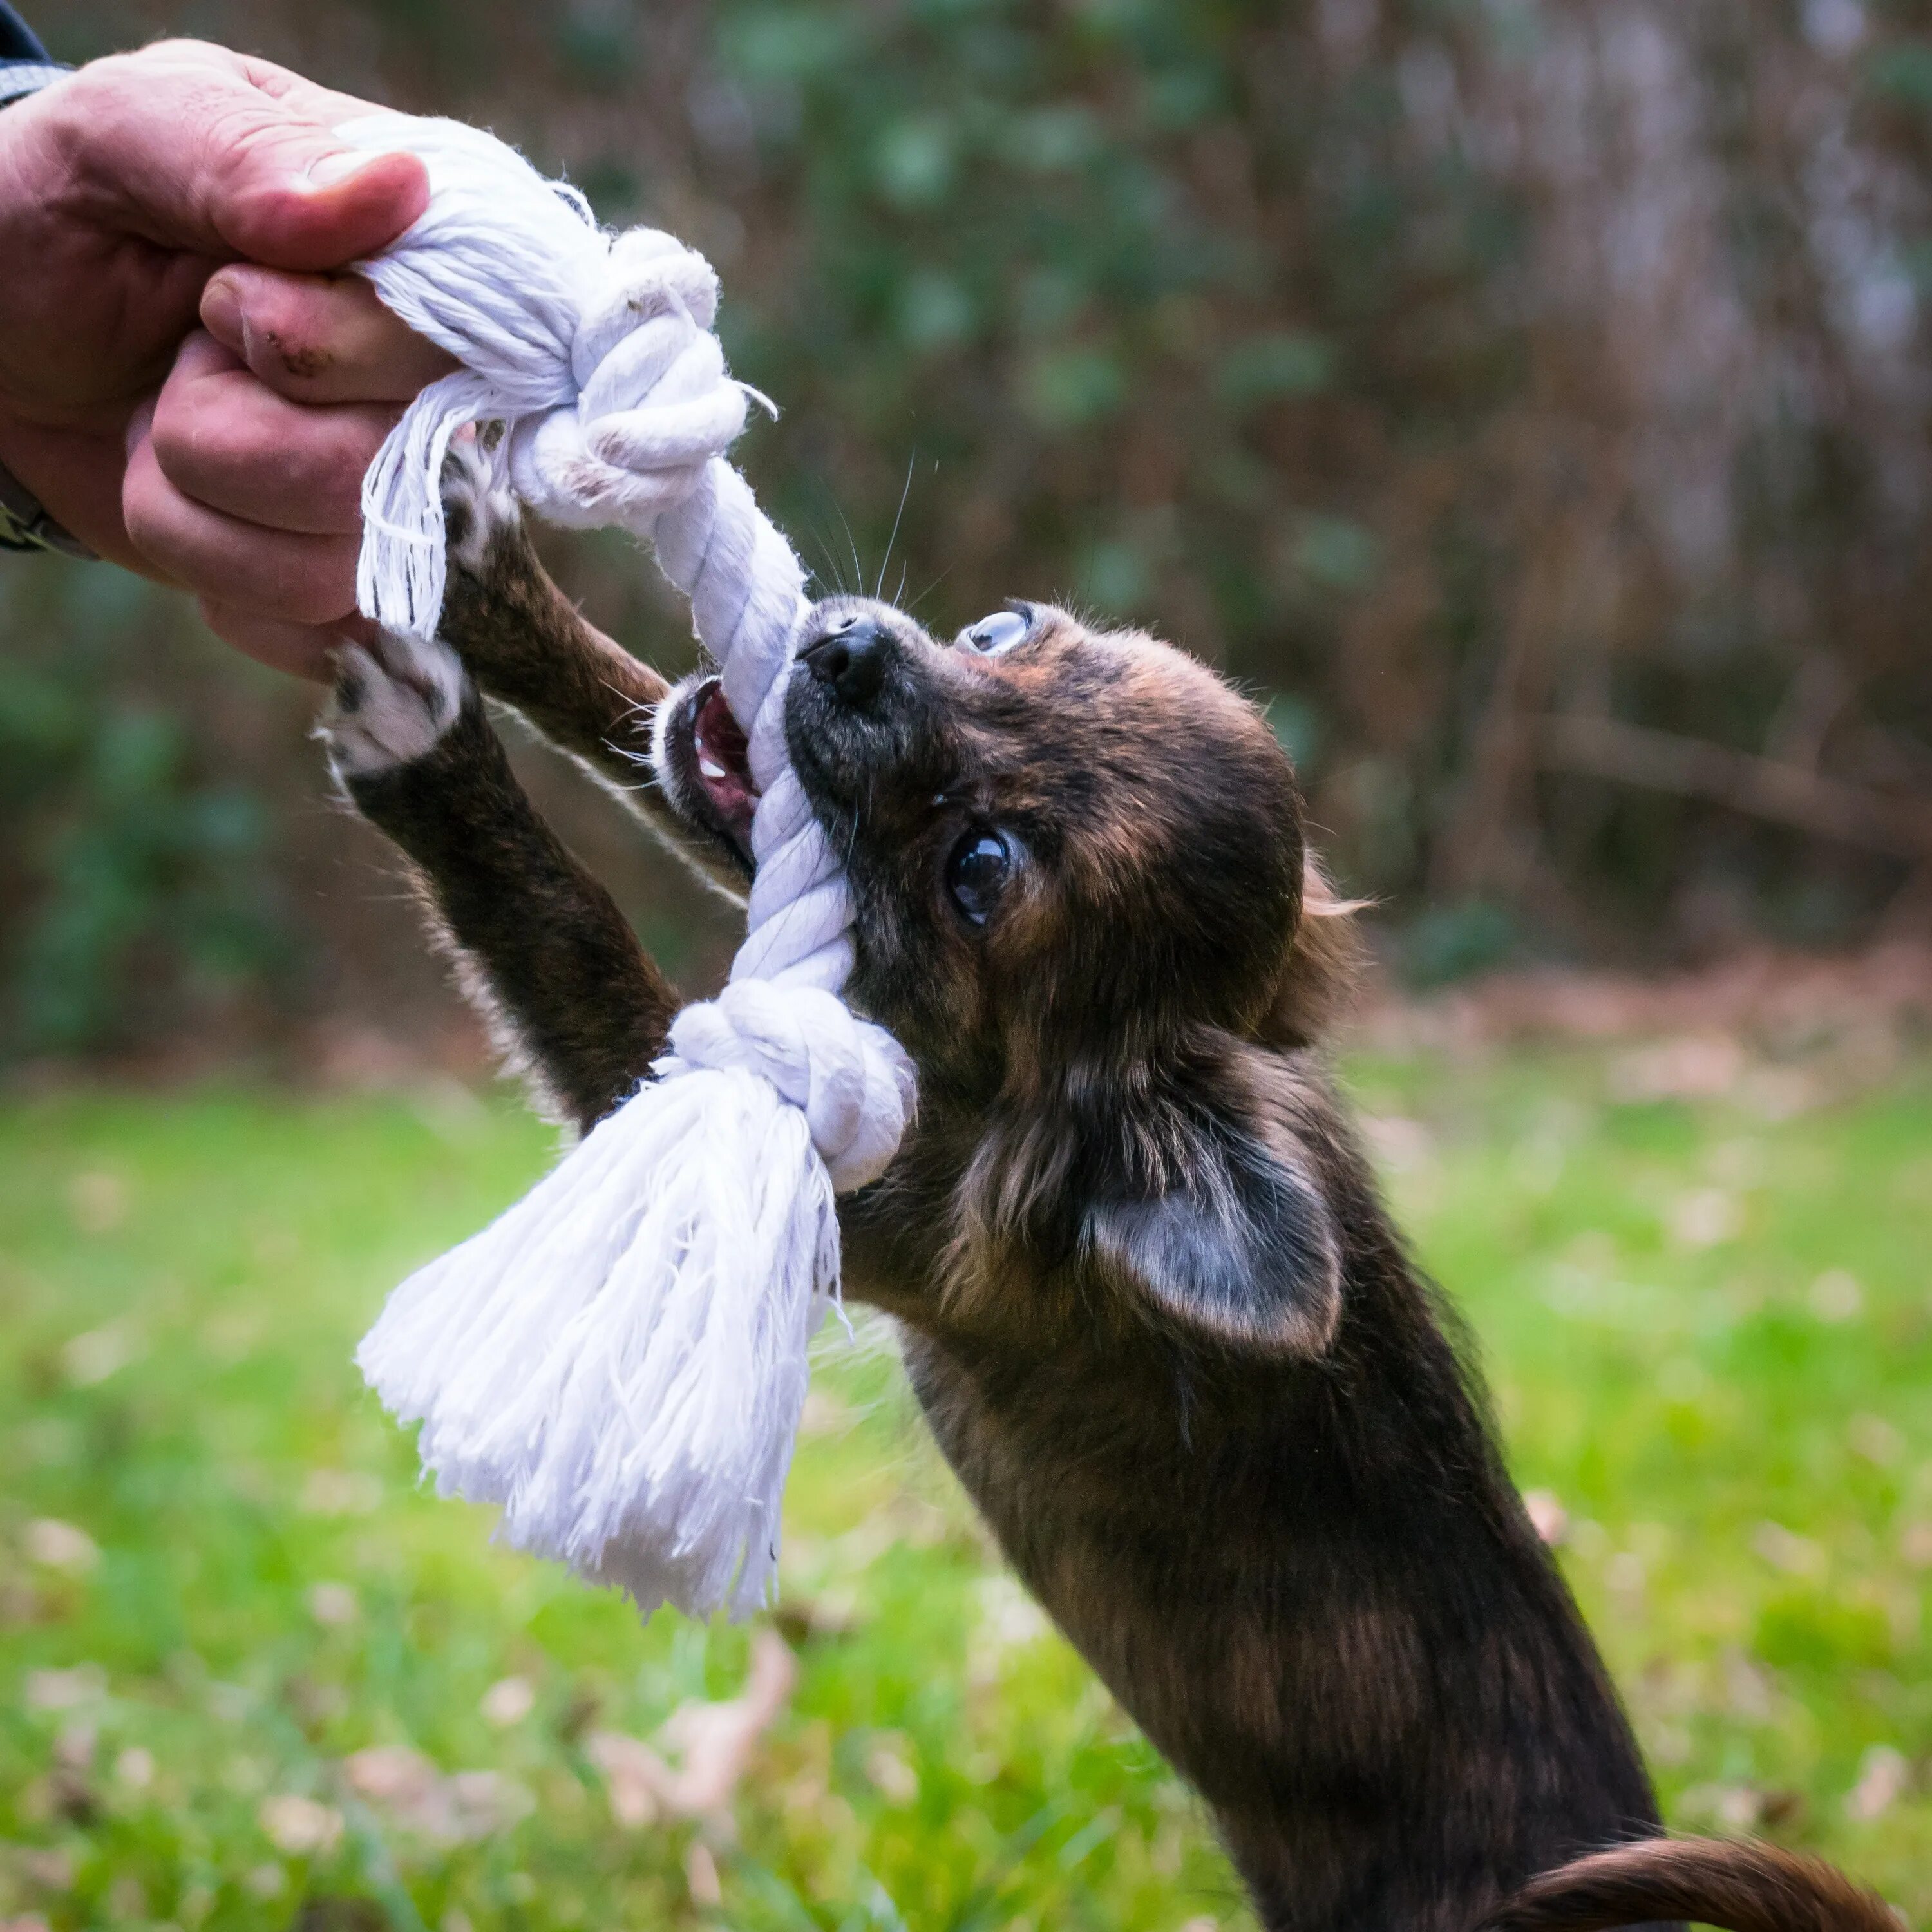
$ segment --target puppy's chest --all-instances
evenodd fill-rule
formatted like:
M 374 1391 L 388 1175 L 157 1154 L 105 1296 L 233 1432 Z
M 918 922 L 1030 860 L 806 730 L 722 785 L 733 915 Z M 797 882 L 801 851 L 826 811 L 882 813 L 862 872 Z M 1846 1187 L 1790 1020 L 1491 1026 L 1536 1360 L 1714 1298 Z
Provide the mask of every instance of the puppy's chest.
M 909 1330 L 904 1345 L 908 1374 L 938 1444 L 1018 1570 L 1064 1622 L 1081 1622 L 1080 1604 L 1096 1593 L 1114 1600 L 1139 1594 L 1142 1568 L 1155 1576 L 1207 1529 L 1202 1512 L 1208 1506 L 1171 1381 L 1160 1364 L 1076 1346 L 1029 1356 L 980 1338 Z
M 1124 1386 L 1084 1360 L 1006 1382 L 927 1339 L 908 1339 L 910 1376 L 939 1444 L 1024 1582 L 1148 1736 L 1214 1804 L 1237 1803 L 1246 1784 L 1327 1748 L 1296 1736 L 1288 1714 L 1310 1705 L 1328 1708 L 1352 1694 L 1332 1664 L 1336 1605 L 1319 1591 L 1292 1587 L 1291 1616 L 1314 1634 L 1305 1645 L 1283 1645 L 1284 1572 L 1253 1511 L 1217 1479 L 1216 1460 L 1177 1441 L 1172 1411 L 1135 1413 L 1135 1398 L 1153 1394 L 1129 1372 Z

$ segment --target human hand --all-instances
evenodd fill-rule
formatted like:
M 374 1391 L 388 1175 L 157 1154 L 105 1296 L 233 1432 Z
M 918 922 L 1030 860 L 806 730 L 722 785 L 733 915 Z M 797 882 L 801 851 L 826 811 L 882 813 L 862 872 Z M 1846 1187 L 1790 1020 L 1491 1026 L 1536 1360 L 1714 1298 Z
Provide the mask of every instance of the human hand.
M 327 680 L 326 653 L 344 634 L 362 635 L 367 628 L 355 614 L 362 479 L 405 403 L 454 364 L 442 351 L 407 331 L 359 276 L 295 275 L 250 266 L 232 266 L 211 278 L 201 302 L 203 328 L 188 336 L 156 400 L 137 409 L 130 428 L 122 504 L 130 541 L 172 580 L 197 591 L 210 628 L 247 654 L 302 675 Z
M 450 364 L 391 316 L 358 278 L 328 274 L 393 240 L 426 205 L 428 176 L 415 156 L 350 152 L 331 130 L 369 108 L 266 63 L 195 43 L 166 43 L 98 62 L 0 113 L 0 259 L 16 266 L 0 287 L 0 457 L 62 524 L 105 556 L 196 592 L 218 632 L 267 661 L 320 674 L 322 642 L 352 615 L 359 478 L 401 404 Z M 295 273 L 233 266 L 238 259 Z

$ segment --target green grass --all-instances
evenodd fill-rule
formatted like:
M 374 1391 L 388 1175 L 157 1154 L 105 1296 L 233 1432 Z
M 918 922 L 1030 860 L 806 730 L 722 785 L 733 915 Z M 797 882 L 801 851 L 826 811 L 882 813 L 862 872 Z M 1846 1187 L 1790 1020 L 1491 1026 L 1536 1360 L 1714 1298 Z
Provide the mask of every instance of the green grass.
M 734 1696 L 746 1676 L 747 1633 L 655 1619 L 491 1546 L 482 1514 L 415 1492 L 411 1449 L 358 1388 L 349 1352 L 388 1286 L 506 1202 L 544 1161 L 548 1136 L 512 1106 L 450 1093 L 304 1101 L 253 1093 L 15 1100 L 0 1115 L 0 1908 L 56 1927 L 493 1928 L 1147 1928 L 1247 1922 L 1196 1809 L 1072 1655 L 1013 1596 L 922 1434 L 880 1333 L 829 1338 L 788 1508 L 786 1600 L 812 1618 L 796 1693 L 747 1768 L 729 1816 L 620 1827 L 598 1763 L 600 1733 L 652 1738 L 682 1703 Z M 1568 1512 L 1566 1561 L 1650 1751 L 1676 1824 L 1749 1823 L 1842 1861 L 1932 1924 L 1932 1654 L 1923 1625 L 1932 1536 L 1932 1070 L 1920 1062 L 1864 1097 L 1773 1123 L 1740 1103 L 1613 1105 L 1600 1057 L 1568 1054 L 1355 1069 L 1409 1227 L 1480 1335 L 1518 1474 Z M 380 1746 L 410 1748 L 448 1775 L 441 1821 L 372 1795 L 344 1761 Z

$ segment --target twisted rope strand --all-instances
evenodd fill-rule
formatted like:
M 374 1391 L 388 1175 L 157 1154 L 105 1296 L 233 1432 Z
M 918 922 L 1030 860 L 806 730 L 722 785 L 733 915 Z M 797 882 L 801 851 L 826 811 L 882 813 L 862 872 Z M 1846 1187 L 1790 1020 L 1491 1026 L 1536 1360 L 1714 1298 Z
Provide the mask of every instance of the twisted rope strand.
M 380 114 L 349 124 L 343 137 L 371 151 L 410 146 L 429 164 L 433 199 L 416 228 L 363 269 L 386 304 L 466 365 L 412 404 L 366 483 L 363 606 L 384 627 L 428 636 L 440 612 L 444 577 L 440 476 L 451 436 L 465 422 L 500 419 L 508 429 L 499 457 L 514 494 L 537 514 L 556 523 L 617 524 L 652 545 L 664 573 L 690 601 L 697 634 L 718 664 L 725 702 L 746 734 L 749 766 L 760 795 L 751 833 L 757 868 L 743 940 L 712 1015 L 689 1008 L 673 1028 L 674 1066 L 758 1066 L 790 1099 L 799 1076 L 772 1054 L 767 1010 L 740 989 L 753 982 L 836 994 L 853 965 L 851 902 L 841 864 L 791 771 L 784 735 L 784 697 L 796 626 L 808 604 L 802 566 L 723 453 L 744 428 L 748 392 L 730 377 L 714 333 L 718 285 L 708 262 L 668 234 L 640 229 L 610 238 L 596 230 L 586 208 L 493 137 L 458 123 Z M 799 1008 L 803 1053 L 864 1066 L 866 1102 L 844 1139 L 814 1139 L 841 1190 L 876 1178 L 903 1134 L 910 1081 L 904 1055 L 883 1030 L 856 1022 L 833 1000 Z

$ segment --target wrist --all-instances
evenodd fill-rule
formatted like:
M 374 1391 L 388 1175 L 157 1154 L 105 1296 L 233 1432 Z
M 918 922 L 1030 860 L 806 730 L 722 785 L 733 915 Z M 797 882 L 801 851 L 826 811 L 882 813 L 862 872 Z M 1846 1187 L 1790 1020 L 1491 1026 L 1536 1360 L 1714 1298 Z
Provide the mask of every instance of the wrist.
M 52 550 L 90 560 L 96 554 L 61 525 L 30 488 L 0 460 L 0 549 Z M 29 34 L 9 20 L 4 38 L 0 38 L 0 110 L 37 94 L 65 77 L 72 70 L 47 58 Z
M 64 78 L 72 70 L 51 62 L 35 61 L 15 61 L 0 58 L 0 106 L 4 106 L 40 92 Z
M 46 429 L 0 407 L 0 530 L 8 549 L 46 549 L 85 557 L 108 556 L 122 562 L 128 544 L 119 525 L 118 485 L 110 472 L 114 446 L 110 438 Z
M 0 0 L 0 105 L 39 90 L 69 70 L 52 58 L 44 45 L 7 0 Z
M 62 527 L 32 494 L 4 464 L 0 464 L 0 550 L 50 550 L 87 561 L 98 560 L 97 554 Z

